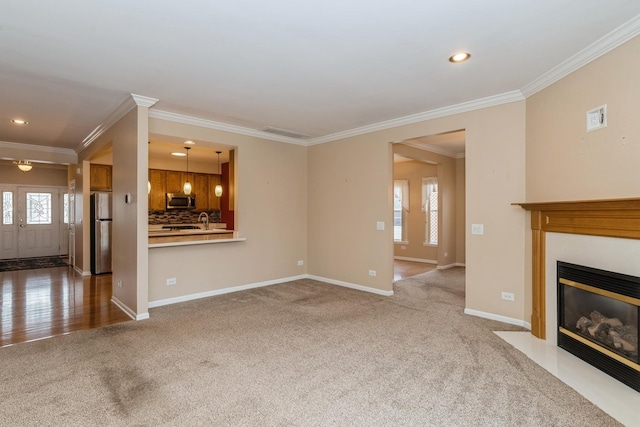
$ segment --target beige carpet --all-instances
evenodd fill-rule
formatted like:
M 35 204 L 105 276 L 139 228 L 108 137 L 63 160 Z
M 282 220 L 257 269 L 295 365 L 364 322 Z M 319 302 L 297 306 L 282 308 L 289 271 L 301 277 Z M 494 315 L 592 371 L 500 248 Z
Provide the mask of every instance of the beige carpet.
M 518 329 L 500 323 L 463 315 L 464 268 L 431 272 L 396 283 L 396 296 L 384 297 L 308 280 L 304 280 L 153 309 L 150 320 L 128 323 L 0 349 L 0 425 L 111 425 L 144 426 L 172 425 L 249 426 L 587 426 L 617 425 L 615 421 L 518 351 L 493 334 L 491 330 Z

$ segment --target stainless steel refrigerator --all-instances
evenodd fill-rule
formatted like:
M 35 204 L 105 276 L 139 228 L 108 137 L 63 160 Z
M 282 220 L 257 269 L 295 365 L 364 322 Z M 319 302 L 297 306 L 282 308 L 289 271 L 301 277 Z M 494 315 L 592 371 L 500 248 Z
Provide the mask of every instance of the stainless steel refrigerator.
M 110 273 L 112 269 L 111 241 L 112 231 L 112 197 L 111 193 L 93 193 L 90 198 L 91 234 L 91 274 L 99 274 Z

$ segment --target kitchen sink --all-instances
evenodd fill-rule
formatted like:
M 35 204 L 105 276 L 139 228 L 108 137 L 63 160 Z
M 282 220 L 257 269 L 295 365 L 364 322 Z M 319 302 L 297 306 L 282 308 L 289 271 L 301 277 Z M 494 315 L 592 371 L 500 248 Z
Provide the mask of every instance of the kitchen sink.
M 161 228 L 164 230 L 173 230 L 171 231 L 178 230 L 199 230 L 202 228 L 196 225 L 179 225 L 175 224 L 177 225 L 166 225 Z

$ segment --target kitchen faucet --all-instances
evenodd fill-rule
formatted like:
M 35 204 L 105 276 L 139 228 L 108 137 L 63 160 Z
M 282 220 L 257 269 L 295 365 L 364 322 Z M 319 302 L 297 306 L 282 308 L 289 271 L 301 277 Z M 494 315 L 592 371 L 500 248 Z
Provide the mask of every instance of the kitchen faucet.
M 205 229 L 208 230 L 209 228 L 209 217 L 207 213 L 205 212 L 201 212 L 198 218 L 198 222 L 202 222 L 205 226 Z M 204 215 L 204 219 L 203 217 Z

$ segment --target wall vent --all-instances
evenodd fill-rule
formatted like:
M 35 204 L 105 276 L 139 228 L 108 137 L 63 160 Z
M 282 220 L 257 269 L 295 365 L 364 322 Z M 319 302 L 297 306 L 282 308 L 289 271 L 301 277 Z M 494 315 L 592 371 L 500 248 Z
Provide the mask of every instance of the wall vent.
M 261 131 L 265 132 L 296 139 L 306 139 L 310 137 L 309 135 L 303 134 L 288 130 L 271 127 L 266 127 Z

